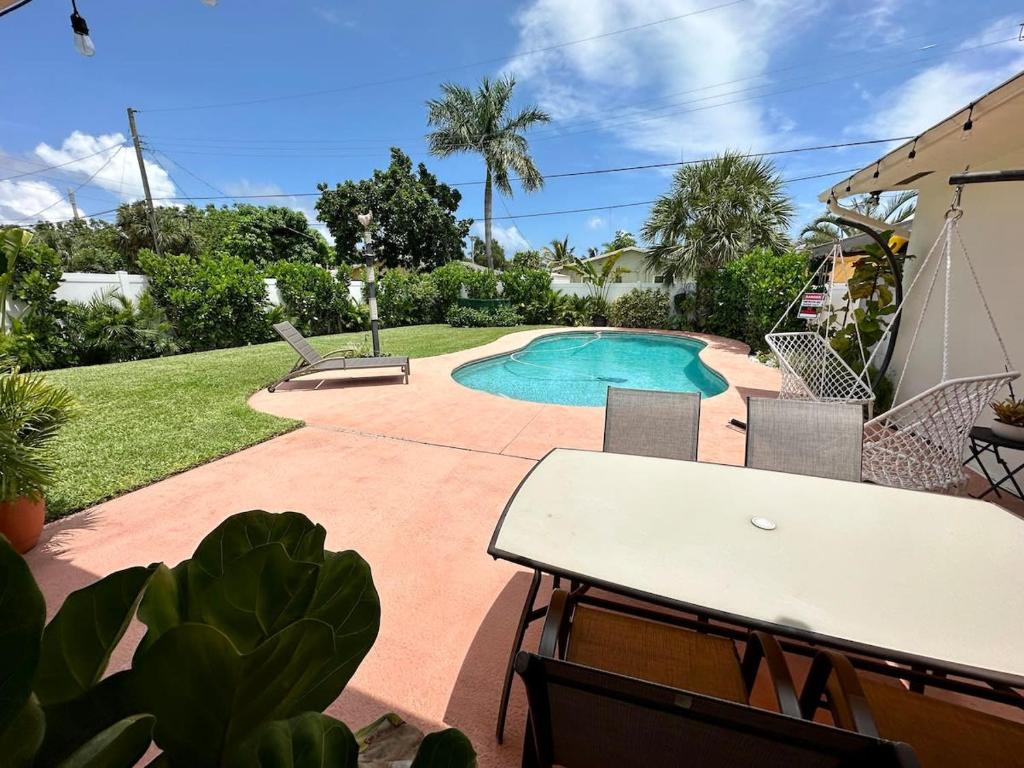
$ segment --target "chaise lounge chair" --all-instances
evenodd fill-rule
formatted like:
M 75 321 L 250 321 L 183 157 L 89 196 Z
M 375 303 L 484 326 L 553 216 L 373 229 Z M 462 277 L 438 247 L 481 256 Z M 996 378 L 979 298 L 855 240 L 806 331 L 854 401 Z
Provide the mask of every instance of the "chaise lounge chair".
M 333 351 L 324 356 L 318 353 L 300 333 L 288 322 L 282 322 L 273 325 L 274 330 L 298 353 L 299 359 L 289 372 L 268 387 L 268 392 L 274 392 L 280 384 L 302 376 L 335 371 L 393 368 L 401 369 L 395 375 L 403 375 L 407 385 L 410 372 L 410 362 L 408 357 L 371 357 L 367 358 L 355 357 L 334 357 L 342 353 L 354 351 L 350 348 Z

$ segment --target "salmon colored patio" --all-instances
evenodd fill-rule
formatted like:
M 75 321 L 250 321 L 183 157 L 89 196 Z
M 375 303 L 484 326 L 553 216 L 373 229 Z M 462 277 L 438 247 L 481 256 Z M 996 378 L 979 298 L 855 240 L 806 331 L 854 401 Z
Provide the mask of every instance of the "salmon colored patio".
M 427 730 L 450 724 L 463 730 L 475 744 L 481 766 L 518 766 L 525 718 L 525 700 L 518 682 L 514 690 L 504 747 L 494 743 L 494 726 L 504 666 L 530 573 L 486 556 L 487 544 L 503 506 L 534 462 L 554 447 L 601 448 L 604 409 L 547 405 L 511 400 L 464 388 L 451 379 L 451 370 L 469 360 L 518 348 L 543 331 L 509 335 L 485 347 L 414 362 L 408 386 L 397 379 L 308 378 L 282 385 L 276 393 L 259 392 L 249 401 L 254 408 L 306 421 L 305 427 L 252 448 L 144 488 L 47 527 L 40 546 L 27 557 L 53 611 L 69 592 L 119 568 L 161 560 L 173 565 L 190 555 L 201 538 L 221 520 L 236 511 L 254 508 L 301 511 L 328 530 L 328 549 L 356 549 L 371 564 L 382 607 L 380 638 L 341 698 L 328 711 L 356 728 L 392 710 Z M 745 397 L 778 393 L 778 372 L 748 359 L 744 345 L 715 337 L 702 337 L 708 345 L 701 358 L 731 383 L 727 391 L 704 402 L 701 412 L 699 460 L 742 464 L 745 436 L 726 426 L 730 418 L 745 419 Z M 111 663 L 114 669 L 126 666 L 142 627 L 134 625 Z

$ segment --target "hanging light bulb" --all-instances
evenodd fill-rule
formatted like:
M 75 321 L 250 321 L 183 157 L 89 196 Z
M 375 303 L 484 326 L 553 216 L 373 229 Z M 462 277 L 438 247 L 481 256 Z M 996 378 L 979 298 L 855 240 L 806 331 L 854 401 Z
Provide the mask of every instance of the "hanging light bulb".
M 973 113 L 974 103 L 969 104 L 969 110 L 967 119 L 963 125 L 960 139 L 965 141 L 970 138 L 973 128 Z
M 72 0 L 72 5 L 73 11 L 70 18 L 74 37 L 74 45 L 77 52 L 86 57 L 92 57 L 95 53 L 95 47 L 91 39 L 89 32 L 89 28 L 84 18 L 79 14 L 75 0 Z
M 906 161 L 909 166 L 913 161 L 916 157 L 916 144 L 918 139 L 915 138 L 911 149 L 907 156 L 907 160 Z
M 872 178 L 876 179 L 879 178 L 880 174 L 880 161 L 876 163 L 876 167 L 873 173 Z

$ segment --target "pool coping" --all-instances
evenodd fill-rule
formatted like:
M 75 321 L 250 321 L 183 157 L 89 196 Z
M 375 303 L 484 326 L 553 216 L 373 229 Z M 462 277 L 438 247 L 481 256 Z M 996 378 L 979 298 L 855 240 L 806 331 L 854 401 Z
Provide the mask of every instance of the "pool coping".
M 701 364 L 722 383 L 723 387 L 721 391 L 709 396 L 701 392 L 701 400 L 708 400 L 718 397 L 729 391 L 732 385 L 726 377 L 704 360 L 703 353 L 709 346 L 708 341 L 691 333 L 661 329 L 637 329 L 621 327 L 581 327 L 562 330 L 553 330 L 533 337 L 521 346 L 509 351 L 498 352 L 461 363 L 449 371 L 449 377 L 453 382 L 466 389 L 495 397 L 543 405 L 555 405 L 579 408 L 603 408 L 603 406 L 555 403 L 517 398 L 466 385 L 455 378 L 457 372 L 467 367 L 503 357 L 508 357 L 524 350 L 539 340 L 551 337 L 578 334 L 601 334 L 661 336 L 686 340 L 698 343 L 700 347 L 696 354 Z

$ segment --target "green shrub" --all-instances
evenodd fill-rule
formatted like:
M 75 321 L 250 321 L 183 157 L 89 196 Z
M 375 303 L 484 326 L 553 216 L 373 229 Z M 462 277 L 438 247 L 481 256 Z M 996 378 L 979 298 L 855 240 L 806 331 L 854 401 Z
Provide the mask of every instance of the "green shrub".
M 609 319 L 612 325 L 622 327 L 662 329 L 666 327 L 669 319 L 669 299 L 666 292 L 658 288 L 644 289 L 635 288 L 621 296 L 612 303 Z
M 437 294 L 437 321 L 442 321 L 451 307 L 460 298 L 462 287 L 468 283 L 473 270 L 464 262 L 452 261 L 445 264 L 432 271 L 428 276 L 434 286 Z
M 75 364 L 88 365 L 130 361 L 177 353 L 178 349 L 172 326 L 147 290 L 136 302 L 111 289 L 83 304 L 69 303 L 63 322 L 65 336 L 74 353 Z
M 63 273 L 61 260 L 56 251 L 21 230 L 13 228 L 3 231 L 3 255 L 0 259 L 0 280 L 7 284 L 6 297 L 25 308 L 18 318 L 10 318 L 11 325 L 10 332 L 5 334 L 0 328 L 0 336 L 5 336 L 0 345 L 8 355 L 14 357 L 21 366 L 28 369 L 43 369 L 65 364 L 72 355 L 63 333 L 62 320 L 67 306 L 66 302 L 54 298 L 54 293 L 60 284 Z M 8 271 L 9 263 L 13 263 L 13 270 Z
M 496 272 L 490 271 L 470 269 L 465 280 L 465 285 L 468 297 L 478 299 L 490 299 L 498 297 L 497 288 L 498 278 Z
M 287 314 L 301 334 L 309 336 L 336 333 L 357 328 L 358 317 L 348 291 L 348 270 L 340 269 L 335 276 L 319 265 L 296 262 L 276 262 L 268 268 L 267 274 L 277 280 L 277 287 Z
M 511 307 L 500 307 L 493 311 L 487 311 L 467 307 L 453 306 L 447 314 L 447 322 L 453 327 L 511 327 L 521 324 L 522 319 Z
M 268 340 L 272 337 L 266 312 L 267 307 L 266 286 L 258 267 L 235 256 L 219 255 L 159 255 L 144 249 L 139 253 L 139 262 L 149 279 L 149 289 L 155 301 L 166 313 L 182 346 L 194 350 L 201 350 L 237 346 Z
M 546 314 L 546 300 L 550 287 L 551 277 L 547 270 L 522 267 L 513 267 L 500 274 L 503 287 L 502 297 L 508 300 L 512 307 L 531 324 L 550 322 L 550 315 Z
M 395 327 L 431 323 L 437 318 L 438 295 L 436 287 L 428 275 L 412 272 L 403 268 L 392 268 L 384 272 L 377 285 L 378 291 L 377 297 L 380 320 L 385 327 Z
M 707 332 L 740 340 L 748 344 L 754 352 L 768 349 L 764 338 L 800 291 L 808 277 L 807 255 L 794 252 L 777 254 L 765 249 L 758 249 L 734 261 L 708 278 L 713 307 L 705 325 Z M 802 326 L 793 314 L 784 321 L 779 331 L 799 330 Z

